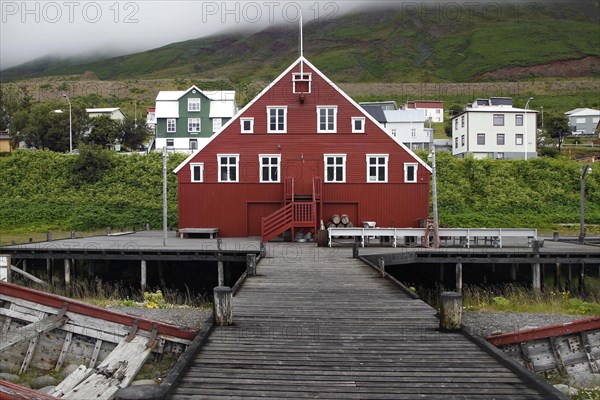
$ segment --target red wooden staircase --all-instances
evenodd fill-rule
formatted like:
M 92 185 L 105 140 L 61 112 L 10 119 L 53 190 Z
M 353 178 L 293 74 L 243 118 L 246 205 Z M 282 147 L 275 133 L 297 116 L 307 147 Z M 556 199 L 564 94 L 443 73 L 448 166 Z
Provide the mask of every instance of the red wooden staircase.
M 284 182 L 284 206 L 278 210 L 267 216 L 262 218 L 262 241 L 267 242 L 280 235 L 287 230 L 292 229 L 292 240 L 294 237 L 296 228 L 303 228 L 312 227 L 316 234 L 317 226 L 317 211 L 322 212 L 316 208 L 322 206 L 321 200 L 322 186 L 322 181 L 320 177 L 313 177 L 312 194 L 295 194 L 294 187 L 294 179 L 291 177 L 287 177 Z

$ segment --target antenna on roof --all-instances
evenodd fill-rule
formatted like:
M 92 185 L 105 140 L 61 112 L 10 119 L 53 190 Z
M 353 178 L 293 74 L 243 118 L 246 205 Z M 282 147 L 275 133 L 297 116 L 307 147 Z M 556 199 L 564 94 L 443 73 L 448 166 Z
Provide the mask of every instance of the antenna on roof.
M 303 26 L 302 13 L 300 10 L 300 18 L 299 22 L 300 26 L 299 28 L 300 36 L 299 40 L 300 44 L 300 58 L 301 56 L 300 65 L 301 80 L 303 77 Z

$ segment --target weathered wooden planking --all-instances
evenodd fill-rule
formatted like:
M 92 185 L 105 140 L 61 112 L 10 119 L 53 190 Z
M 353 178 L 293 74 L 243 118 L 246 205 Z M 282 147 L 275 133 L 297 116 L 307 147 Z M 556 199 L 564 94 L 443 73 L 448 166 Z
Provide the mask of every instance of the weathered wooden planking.
M 60 317 L 53 315 L 15 330 L 9 331 L 6 336 L 2 338 L 2 342 L 0 344 L 0 352 L 20 342 L 32 339 L 41 333 L 49 331 L 63 325 L 67 321 L 67 317 Z
M 123 387 L 127 387 L 137 374 L 142 366 L 150 355 L 152 348 L 147 346 L 148 339 L 141 336 L 134 336 L 131 341 L 123 340 L 84 381 L 64 394 L 63 399 L 84 400 L 90 399 L 107 400 L 112 399 L 117 390 Z
M 265 398 L 412 399 L 416 398 L 533 399 L 561 398 L 550 389 L 546 391 L 530 386 L 530 381 L 507 367 L 461 333 L 442 333 L 436 330 L 439 323 L 431 307 L 402 293 L 388 280 L 380 278 L 377 273 L 351 257 L 351 250 L 339 249 L 322 255 L 311 246 L 272 245 L 272 258 L 263 260 L 257 269 L 258 277 L 248 278 L 234 300 L 234 327 L 217 327 L 172 392 L 171 399 L 207 397 L 232 398 Z
M 49 394 L 56 397 L 62 397 L 66 393 L 70 391 L 87 378 L 93 373 L 93 369 L 87 368 L 83 365 L 80 366 L 55 387 L 55 389 L 51 392 Z

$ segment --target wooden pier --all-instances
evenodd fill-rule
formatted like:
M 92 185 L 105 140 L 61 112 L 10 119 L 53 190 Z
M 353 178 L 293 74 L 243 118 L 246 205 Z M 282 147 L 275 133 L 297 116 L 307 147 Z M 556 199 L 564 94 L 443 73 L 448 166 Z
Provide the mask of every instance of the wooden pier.
M 232 326 L 217 327 L 170 393 L 171 399 L 206 398 L 264 398 L 413 399 L 417 398 L 438 399 L 567 399 L 556 390 L 485 343 L 461 332 L 443 333 L 438 330 L 439 323 L 434 309 L 398 288 L 393 282 L 358 259 L 353 259 L 351 248 L 317 248 L 313 245 L 277 245 L 269 244 L 269 256 L 257 266 L 257 276 L 248 278 L 234 300 Z

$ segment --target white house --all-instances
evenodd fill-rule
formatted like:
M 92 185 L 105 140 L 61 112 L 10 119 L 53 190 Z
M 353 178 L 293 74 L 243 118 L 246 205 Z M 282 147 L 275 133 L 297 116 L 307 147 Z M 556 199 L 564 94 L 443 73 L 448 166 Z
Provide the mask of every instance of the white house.
M 537 111 L 512 107 L 512 98 L 491 98 L 489 99 L 478 99 L 467 107 L 463 112 L 452 118 L 452 155 L 458 157 L 465 157 L 471 153 L 475 159 L 485 158 L 504 159 L 525 159 L 537 157 L 536 149 Z
M 103 115 L 108 116 L 112 119 L 121 122 L 125 119 L 125 115 L 120 108 L 87 108 L 86 111 L 89 117 L 92 118 L 97 117 Z
M 384 125 L 389 132 L 412 150 L 423 150 L 429 149 L 431 140 L 433 133 L 433 128 L 425 128 L 425 123 L 429 120 L 424 110 L 411 109 L 413 110 L 383 110 L 386 121 Z
M 161 149 L 165 147 L 169 150 L 184 152 L 191 152 L 206 143 L 214 133 L 219 131 L 224 124 L 236 114 L 235 91 L 203 91 L 194 86 L 184 91 L 160 91 L 157 96 L 155 109 L 156 131 L 155 149 Z
M 573 134 L 578 135 L 583 134 L 587 135 L 591 135 L 595 133 L 597 128 L 600 121 L 600 110 L 598 110 L 587 108 L 576 108 L 578 109 L 571 110 L 565 113 L 569 119 L 570 125 L 572 129 Z
M 407 110 L 415 109 L 416 110 L 424 110 L 425 112 L 426 118 L 431 119 L 432 122 L 438 123 L 444 121 L 444 105 L 443 101 L 417 100 L 413 101 L 410 101 L 405 104 L 403 108 Z

